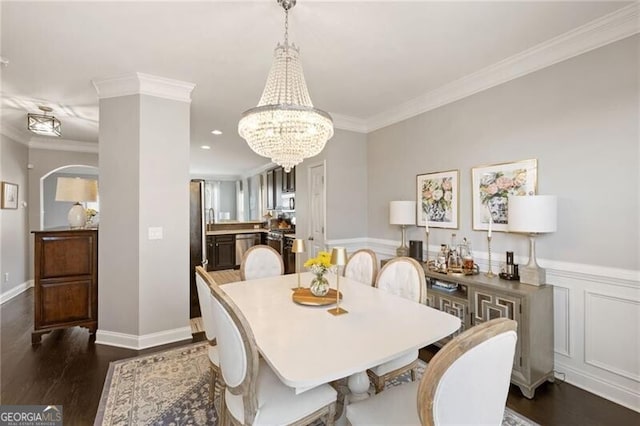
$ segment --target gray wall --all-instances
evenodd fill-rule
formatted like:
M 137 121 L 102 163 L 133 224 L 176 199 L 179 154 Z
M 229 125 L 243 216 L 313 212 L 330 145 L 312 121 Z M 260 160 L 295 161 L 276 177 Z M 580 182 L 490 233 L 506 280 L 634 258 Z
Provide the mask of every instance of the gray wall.
M 307 238 L 309 234 L 307 217 L 309 208 L 308 185 L 308 171 L 310 166 L 326 161 L 326 168 L 325 185 L 327 203 L 326 208 L 326 240 L 367 237 L 367 190 L 368 186 L 367 155 L 367 137 L 363 134 L 336 129 L 335 134 L 319 155 L 305 160 L 296 167 L 296 233 L 299 238 Z
M 225 212 L 230 212 L 230 220 L 237 220 L 237 212 L 236 181 L 220 181 L 220 213 Z
M 368 135 L 367 169 L 369 174 L 368 217 L 368 237 L 400 240 L 400 230 L 388 224 L 388 202 L 397 199 L 415 200 L 416 174 L 454 169 L 460 169 L 460 228 L 457 232 L 459 241 L 463 236 L 471 239 L 475 247 L 486 251 L 486 234 L 471 230 L 471 167 L 534 158 L 538 159 L 538 193 L 558 195 L 558 232 L 538 238 L 538 257 L 562 261 L 638 270 L 640 266 L 638 251 L 639 231 L 639 151 L 638 36 L 634 36 L 372 133 Z M 517 255 L 528 256 L 528 247 L 524 237 L 495 232 L 491 248 L 502 260 L 505 250 L 515 250 Z M 450 241 L 451 230 L 431 229 L 430 246 Z M 411 227 L 408 233 L 409 239 L 422 238 L 424 228 Z
M 22 204 L 28 197 L 28 176 L 27 172 L 28 152 L 28 147 L 2 135 L 0 135 L 0 181 L 10 182 L 18 185 L 18 210 L 0 208 L 0 294 L 26 282 L 30 279 L 29 268 L 29 245 L 28 210 Z M 5 283 L 5 273 L 9 273 L 9 280 Z

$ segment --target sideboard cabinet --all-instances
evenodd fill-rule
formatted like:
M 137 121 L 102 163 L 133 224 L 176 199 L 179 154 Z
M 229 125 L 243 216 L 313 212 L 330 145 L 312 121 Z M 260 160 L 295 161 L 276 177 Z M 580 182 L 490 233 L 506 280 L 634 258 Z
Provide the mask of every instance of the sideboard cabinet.
M 483 274 L 467 276 L 454 276 L 431 271 L 424 267 L 428 283 L 427 304 L 437 309 L 447 312 L 460 318 L 462 323 L 461 329 L 455 334 L 439 343 L 444 344 L 452 337 L 473 326 L 495 318 L 504 317 L 515 320 L 518 324 L 517 328 L 518 338 L 512 373 L 511 382 L 518 386 L 526 398 L 533 398 L 537 387 L 546 381 L 554 381 L 553 324 L 553 295 L 552 286 L 548 285 L 537 286 L 522 284 L 516 281 L 506 281 L 497 277 L 489 278 Z M 458 287 L 453 291 L 447 291 L 432 287 L 436 281 L 448 283 L 457 283 Z
M 34 330 L 32 334 L 32 344 L 40 343 L 42 334 L 58 329 L 76 326 L 87 327 L 92 334 L 97 330 L 98 309 L 98 230 L 82 230 L 34 231 L 35 239 L 34 267 L 35 279 L 34 306 Z

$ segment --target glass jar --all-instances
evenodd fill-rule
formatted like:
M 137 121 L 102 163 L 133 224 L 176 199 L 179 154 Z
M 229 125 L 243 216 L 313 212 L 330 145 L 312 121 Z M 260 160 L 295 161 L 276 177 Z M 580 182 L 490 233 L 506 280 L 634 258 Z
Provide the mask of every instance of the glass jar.
M 448 248 L 446 244 L 441 244 L 441 246 L 440 250 L 436 259 L 436 267 L 438 271 L 445 272 L 447 271 L 447 264 Z

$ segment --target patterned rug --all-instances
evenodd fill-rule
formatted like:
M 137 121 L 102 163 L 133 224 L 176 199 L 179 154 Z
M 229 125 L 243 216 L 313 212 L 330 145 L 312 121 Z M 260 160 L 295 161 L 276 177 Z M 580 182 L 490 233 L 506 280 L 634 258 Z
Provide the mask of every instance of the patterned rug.
M 111 363 L 104 386 L 94 425 L 114 426 L 135 425 L 217 425 L 215 410 L 208 408 L 209 370 L 206 341 L 188 346 Z M 537 424 L 507 408 L 506 408 L 502 426 L 536 426 Z M 388 388 L 409 380 L 409 372 L 388 384 Z M 420 377 L 425 367 L 423 363 L 418 371 Z

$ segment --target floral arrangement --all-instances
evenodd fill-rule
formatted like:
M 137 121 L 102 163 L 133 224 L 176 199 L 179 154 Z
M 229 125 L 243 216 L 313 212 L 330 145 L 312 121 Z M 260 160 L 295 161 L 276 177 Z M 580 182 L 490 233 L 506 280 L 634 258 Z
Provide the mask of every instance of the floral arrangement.
M 330 262 L 331 254 L 325 251 L 320 251 L 316 257 L 308 259 L 304 264 L 304 267 L 310 269 L 311 272 L 316 275 L 324 275 L 332 266 Z
M 425 213 L 428 220 L 438 222 L 450 222 L 452 219 L 452 208 L 453 194 L 452 185 L 453 187 L 452 177 L 444 177 L 446 178 L 430 179 L 425 180 L 422 185 L 422 209 Z
M 94 217 L 97 216 L 98 212 L 95 209 L 89 208 L 85 210 L 86 218 L 86 222 L 87 224 L 91 224 L 93 220 Z
M 526 195 L 527 173 L 527 169 L 518 169 L 513 171 L 507 172 L 502 171 L 486 173 L 482 176 L 479 187 L 480 199 L 483 205 L 486 205 L 491 213 L 493 221 L 497 223 L 507 223 L 507 201 L 509 195 L 517 195 L 519 196 Z

